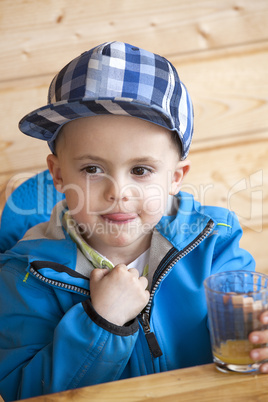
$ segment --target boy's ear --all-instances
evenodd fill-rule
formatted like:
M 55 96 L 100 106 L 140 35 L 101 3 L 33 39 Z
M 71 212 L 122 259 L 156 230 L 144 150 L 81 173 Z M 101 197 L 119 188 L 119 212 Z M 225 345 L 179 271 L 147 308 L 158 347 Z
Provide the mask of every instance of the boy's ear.
M 191 163 L 189 160 L 185 160 L 179 162 L 174 172 L 173 177 L 170 188 L 169 194 L 172 195 L 176 195 L 179 191 L 184 178 L 189 171 L 190 169 Z
M 47 165 L 50 173 L 53 179 L 54 187 L 55 185 L 56 190 L 62 193 L 63 193 L 63 182 L 59 160 L 57 156 L 53 154 L 49 154 L 47 157 Z

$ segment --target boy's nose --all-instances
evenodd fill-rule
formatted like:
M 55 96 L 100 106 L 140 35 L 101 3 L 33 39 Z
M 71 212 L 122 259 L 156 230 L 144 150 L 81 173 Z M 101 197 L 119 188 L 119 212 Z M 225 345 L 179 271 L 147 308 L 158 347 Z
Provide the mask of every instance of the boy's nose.
M 121 180 L 121 181 L 116 180 L 111 178 L 106 182 L 105 191 L 105 196 L 106 200 L 114 202 L 115 200 L 116 202 L 123 201 L 128 201 L 131 195 L 131 191 L 128 185 Z

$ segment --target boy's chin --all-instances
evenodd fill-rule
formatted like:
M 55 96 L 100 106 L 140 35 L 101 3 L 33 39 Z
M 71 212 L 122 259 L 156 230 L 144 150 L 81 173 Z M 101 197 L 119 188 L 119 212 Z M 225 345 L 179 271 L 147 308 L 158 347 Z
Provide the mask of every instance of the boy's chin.
M 131 247 L 135 247 L 139 248 L 141 244 L 148 243 L 148 248 L 149 246 L 152 233 L 152 229 L 146 233 L 132 234 L 134 233 L 120 233 L 101 236 L 99 234 L 94 237 L 94 233 L 87 237 L 84 237 L 85 241 L 94 248 L 96 249 L 101 245 L 101 248 L 105 249 L 106 248 L 110 248 Z M 94 247 L 94 244 L 98 246 Z

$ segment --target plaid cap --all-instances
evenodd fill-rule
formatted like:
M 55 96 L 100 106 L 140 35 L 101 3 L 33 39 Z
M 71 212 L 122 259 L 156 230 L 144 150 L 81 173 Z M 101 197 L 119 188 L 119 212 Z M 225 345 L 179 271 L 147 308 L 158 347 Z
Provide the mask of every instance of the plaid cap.
M 50 86 L 48 96 L 48 104 L 26 115 L 19 123 L 19 127 L 22 132 L 30 136 L 47 141 L 51 150 L 55 152 L 55 140 L 62 126 L 70 121 L 78 118 L 106 114 L 120 115 L 137 117 L 156 124 L 178 133 L 182 146 L 182 159 L 185 159 L 188 154 L 193 132 L 193 109 L 191 100 L 186 88 L 180 80 L 175 68 L 167 59 L 137 47 L 120 42 L 107 42 L 84 53 L 67 64 L 53 79 Z

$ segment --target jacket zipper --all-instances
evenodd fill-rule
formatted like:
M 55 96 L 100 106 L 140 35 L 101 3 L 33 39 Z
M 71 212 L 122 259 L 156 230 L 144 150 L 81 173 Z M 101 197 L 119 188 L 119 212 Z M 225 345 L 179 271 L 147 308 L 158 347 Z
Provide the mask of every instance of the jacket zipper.
M 214 221 L 210 219 L 203 231 L 187 246 L 182 250 L 177 253 L 173 259 L 162 272 L 157 279 L 154 284 L 150 296 L 149 301 L 147 305 L 141 314 L 140 319 L 145 335 L 151 354 L 154 358 L 159 357 L 163 354 L 155 335 L 151 330 L 149 320 L 150 322 L 150 315 L 152 303 L 155 293 L 159 285 L 163 279 L 176 263 L 188 254 L 194 249 L 209 235 L 212 230 L 214 226 Z
M 187 246 L 182 250 L 175 255 L 172 260 L 160 274 L 155 283 L 152 289 L 148 304 L 143 311 L 139 316 L 145 335 L 151 354 L 154 358 L 159 357 L 163 354 L 155 335 L 151 330 L 149 320 L 150 322 L 150 315 L 153 298 L 157 288 L 163 279 L 172 268 L 177 262 L 188 254 L 195 248 L 209 235 L 212 230 L 214 226 L 213 220 L 210 220 L 202 232 Z M 88 296 L 91 295 L 89 291 L 85 289 L 72 285 L 62 282 L 57 281 L 47 278 L 38 272 L 31 266 L 29 270 L 33 276 L 47 284 L 61 288 L 69 290 Z
M 88 290 L 72 285 L 66 283 L 53 280 L 48 278 L 44 276 L 38 272 L 31 266 L 29 270 L 33 276 L 47 284 L 55 286 L 60 288 L 69 290 L 88 296 L 90 295 L 90 292 Z

